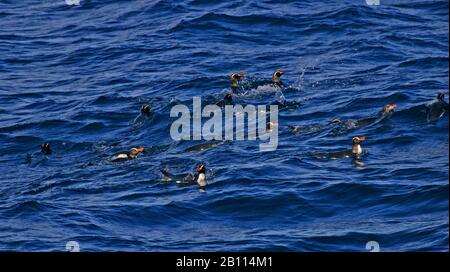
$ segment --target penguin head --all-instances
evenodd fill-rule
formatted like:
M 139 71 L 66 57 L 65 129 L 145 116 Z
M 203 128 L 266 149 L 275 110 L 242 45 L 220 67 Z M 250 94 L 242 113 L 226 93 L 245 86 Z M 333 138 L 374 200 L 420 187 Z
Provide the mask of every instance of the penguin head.
M 388 104 L 384 106 L 383 109 L 383 113 L 389 113 L 393 111 L 394 111 L 394 109 L 398 106 L 395 104 Z
M 149 105 L 145 104 L 143 105 L 142 105 L 140 110 L 142 114 L 144 114 L 148 115 L 150 113 L 151 107 Z
M 444 100 L 445 96 L 445 93 L 444 92 L 440 92 L 437 97 L 438 100 Z
M 361 137 L 354 137 L 352 140 L 352 153 L 358 155 L 362 154 L 363 152 L 362 148 L 361 147 L 360 143 L 365 140 L 365 137 L 363 136 L 359 136 Z
M 238 73 L 234 73 L 231 75 L 231 79 L 235 79 L 236 80 L 240 79 L 240 78 L 245 76 L 245 73 L 244 72 L 240 72 Z
M 333 118 L 335 119 L 330 120 L 328 124 L 332 124 L 332 125 L 340 123 L 342 121 L 338 118 Z
M 230 102 L 232 101 L 233 93 L 228 93 L 224 96 L 224 100 Z
M 231 74 L 231 80 L 232 86 L 237 87 L 238 85 L 238 80 L 246 75 L 245 74 L 244 72 L 238 72 L 240 73 L 235 73 Z
M 352 144 L 356 145 L 357 144 L 358 144 L 363 141 L 365 141 L 365 137 L 364 136 L 360 136 L 358 137 L 354 137 L 352 140 Z
M 196 168 L 197 172 L 200 173 L 205 173 L 206 170 L 205 165 L 201 164 L 202 165 L 198 165 Z
M 41 152 L 45 154 L 46 154 L 46 155 L 51 153 L 51 149 L 49 143 L 43 143 L 41 146 Z
M 281 81 L 281 77 L 285 72 L 285 70 L 279 70 L 275 71 L 272 75 L 272 79 L 274 83 L 275 82 L 276 83 Z
M 143 152 L 144 152 L 145 148 L 143 147 L 134 147 L 130 149 L 129 157 L 130 156 L 132 158 L 136 158 L 137 156 Z

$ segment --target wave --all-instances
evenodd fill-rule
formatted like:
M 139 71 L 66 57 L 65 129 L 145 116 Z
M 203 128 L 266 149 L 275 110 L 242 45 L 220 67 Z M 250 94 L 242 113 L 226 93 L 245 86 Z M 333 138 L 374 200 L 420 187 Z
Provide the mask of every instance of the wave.
M 0 226 L 1 250 L 62 251 L 61 241 L 78 240 L 83 250 L 141 251 L 216 251 L 364 251 L 367 240 L 380 241 L 381 251 L 446 251 L 448 247 L 448 113 L 435 123 L 426 123 L 425 104 L 448 86 L 448 1 L 385 1 L 379 6 L 367 6 L 364 1 L 233 1 L 204 0 L 162 1 L 119 1 L 81 0 L 80 6 L 68 6 L 62 1 L 6 1 L 0 3 L 2 30 L 0 37 L 0 171 L 4 174 L 0 187 L 0 217 L 5 219 Z M 258 152 L 258 141 L 235 141 L 204 152 L 191 153 L 182 151 L 198 143 L 172 140 L 169 133 L 174 118 L 169 118 L 171 108 L 178 104 L 191 105 L 193 96 L 201 96 L 203 105 L 217 103 L 230 89 L 230 73 L 246 71 L 248 95 L 234 97 L 238 104 L 266 105 L 275 101 L 275 89 L 265 85 L 271 81 L 271 72 L 284 68 L 283 82 L 287 87 L 282 90 L 287 101 L 301 101 L 300 105 L 279 113 L 278 149 L 273 152 Z M 373 116 L 388 102 L 399 105 L 391 117 L 373 125 L 333 136 L 326 124 L 333 118 L 356 119 Z M 352 136 L 366 135 L 364 165 L 358 168 L 348 160 L 316 160 L 307 155 L 314 150 L 326 151 L 350 148 Z M 194 186 L 180 186 L 162 181 L 159 170 L 166 167 L 177 173 L 191 172 L 198 163 L 206 164 L 209 185 L 203 194 Z M 111 155 L 142 145 L 147 151 L 137 159 L 119 163 L 110 162 Z M 54 152 L 46 156 L 40 153 L 40 144 L 49 142 Z M 152 106 L 149 118 L 139 118 L 142 104 Z M 307 133 L 292 133 L 288 126 L 304 127 Z

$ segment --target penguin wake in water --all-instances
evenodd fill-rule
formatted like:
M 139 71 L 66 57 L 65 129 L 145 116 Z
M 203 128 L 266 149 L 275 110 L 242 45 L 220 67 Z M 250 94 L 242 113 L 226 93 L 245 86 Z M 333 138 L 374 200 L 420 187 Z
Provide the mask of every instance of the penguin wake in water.
M 382 110 L 374 116 L 357 120 L 353 120 L 351 119 L 343 121 L 338 118 L 334 119 L 335 123 L 340 126 L 336 128 L 332 131 L 332 134 L 342 134 L 358 128 L 364 127 L 381 121 L 390 117 L 397 106 L 396 104 L 388 104 L 384 105 Z
M 313 156 L 317 158 L 322 159 L 326 158 L 331 159 L 350 158 L 359 159 L 368 152 L 362 149 L 361 144 L 362 141 L 366 141 L 364 136 L 359 136 L 361 137 L 353 137 L 352 140 L 352 147 L 353 148 L 344 150 L 325 153 L 321 153 L 317 152 L 312 154 Z
M 135 148 L 131 148 L 129 152 L 125 152 L 114 155 L 110 160 L 112 162 L 117 162 L 124 161 L 132 159 L 135 159 L 145 151 L 144 147 L 133 147 Z
M 288 106 L 288 103 L 284 95 L 281 90 L 277 90 L 277 92 L 275 94 L 275 101 L 270 104 L 271 105 L 277 105 L 278 107 L 278 109 L 280 109 L 284 108 Z
M 279 110 L 285 110 L 297 108 L 300 104 L 300 102 L 298 101 L 287 101 L 284 95 L 281 90 L 279 90 L 277 91 L 275 95 L 275 101 L 270 104 L 271 105 L 277 105 Z
M 262 86 L 263 89 L 265 87 L 263 86 L 269 87 L 276 90 L 275 97 L 275 101 L 270 104 L 271 105 L 277 105 L 279 110 L 284 109 L 290 109 L 295 108 L 299 106 L 300 102 L 296 101 L 287 101 L 282 91 L 284 87 L 283 83 L 282 82 L 281 77 L 285 72 L 285 70 L 276 70 L 272 75 L 272 81 L 270 84 Z
M 232 93 L 237 94 L 239 94 L 243 92 L 243 90 L 241 86 L 239 84 L 239 80 L 246 75 L 245 74 L 244 72 L 240 72 L 238 73 L 232 73 L 230 77 L 231 79 L 231 87 Z
M 203 165 L 198 165 L 196 168 L 196 173 L 194 174 L 189 173 L 185 174 L 172 174 L 166 169 L 164 169 L 160 170 L 163 175 L 163 179 L 166 181 L 174 181 L 178 184 L 198 184 L 199 188 L 201 192 L 204 192 L 207 184 L 206 173 L 206 169 L 204 165 L 202 164 Z
M 444 100 L 445 96 L 445 92 L 440 92 L 435 100 L 432 101 L 426 104 L 427 112 L 427 121 L 430 122 L 435 122 L 445 114 L 445 112 L 449 110 L 449 106 L 447 102 Z

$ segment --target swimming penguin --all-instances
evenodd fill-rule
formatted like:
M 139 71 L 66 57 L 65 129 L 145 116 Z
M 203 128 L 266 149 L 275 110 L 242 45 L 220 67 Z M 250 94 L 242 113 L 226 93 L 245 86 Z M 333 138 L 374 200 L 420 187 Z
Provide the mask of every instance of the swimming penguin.
M 43 143 L 41 146 L 41 153 L 43 153 L 45 155 L 50 155 L 52 151 L 50 147 L 49 143 Z
M 186 174 L 180 174 L 176 175 L 172 174 L 166 169 L 164 169 L 160 170 L 163 175 L 163 179 L 166 181 L 174 181 L 179 184 L 198 184 L 200 188 L 200 191 L 204 192 L 207 184 L 206 173 L 205 175 L 206 171 L 205 165 L 201 164 L 196 167 L 196 172 L 194 175 L 190 173 Z
M 445 92 L 441 92 L 436 96 L 438 97 L 434 100 L 426 104 L 427 110 L 427 121 L 430 122 L 434 122 L 444 115 L 445 111 L 449 111 L 449 106 L 447 102 L 444 100 L 445 96 Z
M 111 159 L 112 162 L 117 162 L 136 158 L 145 151 L 144 147 L 138 147 L 136 148 L 131 148 L 129 152 L 120 153 L 113 156 Z
M 358 120 L 356 124 L 359 127 L 366 126 L 373 123 L 389 117 L 390 117 L 397 106 L 396 104 L 387 104 L 383 106 L 383 109 L 379 112 L 377 116 L 364 119 Z
M 328 158 L 332 159 L 347 158 L 351 157 L 355 159 L 359 159 L 360 157 L 366 153 L 366 151 L 362 149 L 360 142 L 365 141 L 365 136 L 360 136 L 358 137 L 353 137 L 352 140 L 352 148 L 350 149 L 345 150 L 326 153 L 313 153 L 314 156 L 318 158 Z
M 240 73 L 235 73 L 231 74 L 231 84 L 232 92 L 236 94 L 241 92 L 241 89 L 239 85 L 239 79 L 245 76 L 245 73 L 243 72 L 238 72 Z
M 196 181 L 199 186 L 199 190 L 202 192 L 205 192 L 205 188 L 207 184 L 206 173 L 206 169 L 204 165 L 200 165 L 196 167 L 197 173 L 197 177 Z
M 362 157 L 366 152 L 366 151 L 362 149 L 360 143 L 363 141 L 365 141 L 365 137 L 363 136 L 361 137 L 354 137 L 352 140 L 352 150 L 351 156 L 353 159 L 353 163 L 357 166 L 361 167 L 365 165 L 364 164 L 361 159 L 361 155 Z
M 383 106 L 382 110 L 375 115 L 376 116 L 355 120 L 351 119 L 343 121 L 338 118 L 333 119 L 333 124 L 339 124 L 339 127 L 335 128 L 332 132 L 332 134 L 340 134 L 348 132 L 352 130 L 370 125 L 381 121 L 390 117 L 397 106 L 396 104 L 387 104 Z
M 283 86 L 282 82 L 281 77 L 285 72 L 285 70 L 276 70 L 272 75 L 272 82 L 275 87 L 282 88 Z
M 232 96 L 233 98 L 233 93 L 227 93 L 222 100 L 216 103 L 216 105 L 222 108 L 223 108 L 227 105 L 232 105 L 233 103 Z
M 352 140 L 352 148 L 349 150 L 345 150 L 341 151 L 333 152 L 329 154 L 331 158 L 353 157 L 358 157 L 362 155 L 363 154 L 363 150 L 360 144 L 363 141 L 365 141 L 365 137 L 363 136 L 359 136 L 361 137 L 353 137 Z
M 361 147 L 360 143 L 363 141 L 365 141 L 365 137 L 364 136 L 360 137 L 362 136 L 358 137 L 353 137 L 352 141 L 352 145 L 351 154 L 354 155 L 359 156 L 363 154 L 363 149 Z
M 51 148 L 49 143 L 42 143 L 40 147 L 41 147 L 40 151 L 36 151 L 31 154 L 28 153 L 25 158 L 25 159 L 29 164 L 30 162 L 31 164 L 32 160 L 37 160 L 39 161 L 46 160 L 48 155 L 50 155 L 52 152 Z

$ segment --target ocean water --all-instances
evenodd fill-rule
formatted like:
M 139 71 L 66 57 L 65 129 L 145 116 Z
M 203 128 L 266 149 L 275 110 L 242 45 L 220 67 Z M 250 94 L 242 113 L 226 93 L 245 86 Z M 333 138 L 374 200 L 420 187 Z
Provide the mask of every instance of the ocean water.
M 425 105 L 443 89 L 448 97 L 449 2 L 428 0 L 380 1 L 380 5 L 367 5 L 365 0 L 339 1 L 267 1 L 245 0 L 115 1 L 81 0 L 79 5 L 69 5 L 63 0 L 1 0 L 0 10 L 0 251 L 66 251 L 66 242 L 75 241 L 82 251 L 367 251 L 366 242 L 375 241 L 382 251 L 449 251 L 449 141 L 448 112 L 435 122 L 427 122 Z M 273 152 L 259 152 L 259 141 L 234 141 L 196 153 L 183 151 L 198 142 L 172 140 L 168 131 L 174 119 L 169 116 L 171 107 L 179 103 L 191 106 L 193 96 L 201 96 L 205 104 L 218 102 L 230 89 L 230 73 L 245 71 L 248 93 L 236 97 L 236 102 L 259 105 L 274 102 L 274 92 L 270 88 L 255 87 L 278 69 L 286 69 L 283 92 L 287 101 L 298 101 L 299 105 L 279 112 L 279 147 Z M 200 162 L 206 165 L 209 184 L 203 194 L 194 186 L 182 186 L 162 181 L 160 169 L 167 168 L 176 173 L 192 172 Z M 365 127 L 346 130 L 318 126 L 334 118 L 359 119 L 374 115 L 387 103 L 397 103 L 397 108 L 391 117 Z M 368 153 L 357 163 L 347 158 L 338 159 L 318 158 L 313 154 L 349 148 L 353 136 L 366 136 L 362 146 Z M 147 151 L 137 159 L 119 163 L 110 162 L 110 156 L 134 146 L 143 146 Z M 143 104 L 152 105 L 150 118 L 135 121 Z M 53 151 L 49 156 L 39 155 L 40 144 L 49 142 Z M 302 127 L 296 133 L 289 126 Z

